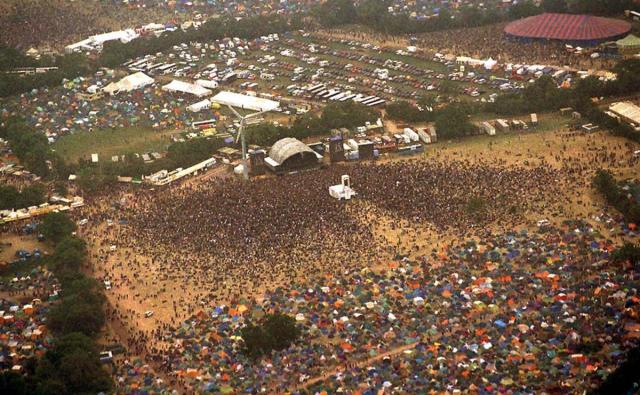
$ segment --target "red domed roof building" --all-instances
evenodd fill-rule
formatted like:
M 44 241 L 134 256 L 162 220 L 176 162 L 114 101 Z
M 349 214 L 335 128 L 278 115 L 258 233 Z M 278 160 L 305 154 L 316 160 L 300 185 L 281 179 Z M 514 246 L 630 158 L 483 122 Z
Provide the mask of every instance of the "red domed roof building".
M 514 21 L 507 25 L 504 31 L 509 38 L 527 42 L 552 40 L 565 42 L 576 45 L 591 46 L 607 41 L 616 40 L 625 36 L 631 31 L 631 25 L 625 21 L 588 15 L 561 14 L 555 13 L 546 13 Z

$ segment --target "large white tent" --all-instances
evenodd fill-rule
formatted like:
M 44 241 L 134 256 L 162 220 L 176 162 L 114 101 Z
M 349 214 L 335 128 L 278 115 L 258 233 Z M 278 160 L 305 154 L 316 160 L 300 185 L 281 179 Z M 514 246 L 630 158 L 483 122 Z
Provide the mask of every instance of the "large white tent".
M 133 74 L 129 75 L 114 83 L 111 83 L 104 88 L 104 91 L 112 95 L 116 93 L 123 92 L 129 92 L 146 86 L 154 83 L 154 79 L 148 76 L 142 72 L 138 72 Z
M 173 80 L 172 82 L 162 87 L 162 90 L 172 92 L 191 94 L 200 97 L 204 97 L 210 95 L 212 91 L 198 85 L 189 83 L 182 81 L 177 80 Z
M 227 91 L 223 91 L 211 98 L 212 102 L 244 109 L 256 111 L 272 111 L 278 109 L 280 106 L 279 102 L 247 95 L 245 95 Z
M 187 110 L 191 112 L 198 112 L 204 109 L 208 109 L 211 108 L 211 103 L 209 99 L 205 99 L 205 100 L 195 103 L 187 107 Z

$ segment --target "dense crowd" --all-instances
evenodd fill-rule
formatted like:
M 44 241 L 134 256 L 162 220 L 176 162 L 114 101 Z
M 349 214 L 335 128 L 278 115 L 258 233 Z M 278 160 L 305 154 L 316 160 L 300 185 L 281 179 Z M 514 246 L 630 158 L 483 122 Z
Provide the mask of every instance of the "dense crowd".
M 84 2 L 70 2 L 62 0 L 17 0 L 0 3 L 0 45 L 6 45 L 12 47 L 18 47 L 25 50 L 32 46 L 44 46 L 56 50 L 60 50 L 66 45 L 86 38 L 91 35 L 116 30 L 138 26 L 152 22 L 163 23 L 181 17 L 158 9 L 130 9 L 126 7 L 109 5 L 105 2 L 93 0 Z
M 486 207 L 486 215 L 479 219 L 480 223 L 497 222 L 512 223 L 518 216 L 512 207 L 522 212 L 533 206 L 545 194 L 554 191 L 553 172 L 540 169 L 534 171 L 518 168 L 498 170 L 489 166 L 461 162 L 445 164 L 418 162 L 411 164 L 360 165 L 349 168 L 337 166 L 311 174 L 257 181 L 247 184 L 234 180 L 216 181 L 216 185 L 204 185 L 194 188 L 176 188 L 165 194 L 153 192 L 137 197 L 136 209 L 124 215 L 128 223 L 116 240 L 119 247 L 132 249 L 136 255 L 149 256 L 163 269 L 164 276 L 187 276 L 215 289 L 226 282 L 246 281 L 255 284 L 271 283 L 301 269 L 307 275 L 319 270 L 340 270 L 368 255 L 372 261 L 381 253 L 381 243 L 363 218 L 370 212 L 350 212 L 342 203 L 328 198 L 327 186 L 337 183 L 341 174 L 349 173 L 362 200 L 406 219 L 422 224 L 427 223 L 440 230 L 464 230 L 475 224 L 478 218 L 467 210 L 469 199 L 480 198 Z M 547 185 L 546 190 L 540 190 L 537 185 Z

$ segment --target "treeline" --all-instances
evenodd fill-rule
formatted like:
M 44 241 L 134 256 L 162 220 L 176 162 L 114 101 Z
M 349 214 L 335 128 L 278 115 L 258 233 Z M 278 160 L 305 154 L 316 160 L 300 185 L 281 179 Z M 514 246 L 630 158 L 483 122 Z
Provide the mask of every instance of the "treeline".
M 20 94 L 35 89 L 58 86 L 63 79 L 73 79 L 79 76 L 84 75 L 92 71 L 93 67 L 85 56 L 81 54 L 70 54 L 58 56 L 42 57 L 39 61 L 23 55 L 18 51 L 12 48 L 0 47 L 0 97 L 5 97 Z M 58 70 L 54 70 L 41 73 L 26 75 L 21 75 L 8 73 L 8 71 L 20 67 L 58 67 Z
M 70 174 L 76 174 L 78 178 L 78 184 L 86 192 L 91 193 L 112 185 L 117 182 L 117 176 L 141 177 L 163 169 L 187 168 L 210 157 L 213 153 L 225 144 L 221 139 L 213 138 L 206 138 L 172 143 L 168 148 L 167 156 L 151 163 L 144 163 L 142 158 L 129 155 L 125 161 L 119 162 L 104 161 L 96 164 L 86 160 L 81 160 L 77 163 L 69 163 L 65 161 L 56 153 L 52 151 L 45 136 L 37 132 L 20 118 L 10 116 L 0 127 L 0 137 L 7 140 L 12 151 L 26 169 L 48 180 L 66 181 Z M 1 186 L 0 191 L 0 209 L 24 207 L 44 202 L 44 188 L 35 186 L 30 188 L 25 188 L 21 193 L 11 186 Z M 63 189 L 61 183 L 57 183 L 57 189 Z
M 388 8 L 394 4 L 391 0 L 365 0 L 355 4 L 350 0 L 329 0 L 313 9 L 312 14 L 320 25 L 327 27 L 336 27 L 348 24 L 358 24 L 366 26 L 378 32 L 392 35 L 421 33 L 451 29 L 475 27 L 523 18 L 545 12 L 582 13 L 604 15 L 613 15 L 620 14 L 632 5 L 632 0 L 543 0 L 539 7 L 531 0 L 522 1 L 506 8 L 491 6 L 482 8 L 475 5 L 466 5 L 455 11 L 442 7 L 438 15 L 422 19 L 412 18 L 406 13 L 389 13 Z
M 564 107 L 570 107 L 581 108 L 589 105 L 592 97 L 607 97 L 634 94 L 640 90 L 640 59 L 627 59 L 619 62 L 612 71 L 617 73 L 617 80 L 603 82 L 592 76 L 578 80 L 573 88 L 569 89 L 558 88 L 556 82 L 549 76 L 543 76 L 519 93 L 499 95 L 495 102 L 487 105 L 489 112 L 494 112 L 505 115 L 519 114 L 540 111 L 552 111 Z
M 113 386 L 112 379 L 100 362 L 96 338 L 105 322 L 105 314 L 103 308 L 105 297 L 98 282 L 82 274 L 81 269 L 87 258 L 87 247 L 83 240 L 72 235 L 76 228 L 74 222 L 63 213 L 51 213 L 44 217 L 38 229 L 54 247 L 54 253 L 46 259 L 46 264 L 60 282 L 62 287 L 61 299 L 52 307 L 47 316 L 48 325 L 55 335 L 55 345 L 41 357 L 30 360 L 24 367 L 24 375 L 13 372 L 5 372 L 0 375 L 0 393 L 15 394 L 71 394 L 109 392 Z
M 8 210 L 39 205 L 46 202 L 46 188 L 41 183 L 34 183 L 20 190 L 11 185 L 0 185 L 0 210 Z
M 635 201 L 633 197 L 628 197 L 626 192 L 621 188 L 611 173 L 605 170 L 600 170 L 595 176 L 593 180 L 593 185 L 603 196 L 608 204 L 617 209 L 625 218 L 627 222 L 640 224 L 640 205 Z
M 332 129 L 339 128 L 354 128 L 360 126 L 364 126 L 366 122 L 375 122 L 380 116 L 379 112 L 364 105 L 353 102 L 344 102 L 340 103 L 331 103 L 325 106 L 320 116 L 310 114 L 306 114 L 295 119 L 294 123 L 290 126 L 277 126 L 271 123 L 262 123 L 251 127 L 247 129 L 247 143 L 263 146 L 270 146 L 278 140 L 287 137 L 303 138 L 328 134 Z
M 46 178 L 53 175 L 54 171 L 53 165 L 60 165 L 61 161 L 57 155 L 51 151 L 47 138 L 44 134 L 36 132 L 33 128 L 29 126 L 21 119 L 17 117 L 10 117 L 0 125 L 0 138 L 7 140 L 12 151 L 18 158 L 24 167 L 35 174 Z

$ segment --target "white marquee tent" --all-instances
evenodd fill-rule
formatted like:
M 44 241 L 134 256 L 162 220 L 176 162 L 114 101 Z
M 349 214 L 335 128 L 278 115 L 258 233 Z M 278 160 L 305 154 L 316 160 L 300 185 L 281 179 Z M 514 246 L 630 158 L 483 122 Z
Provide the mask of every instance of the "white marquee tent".
M 227 91 L 222 91 L 213 97 L 210 101 L 223 105 L 227 105 L 239 108 L 257 111 L 272 111 L 278 109 L 280 106 L 279 102 L 247 95 L 245 95 Z
M 121 92 L 129 92 L 146 86 L 154 83 L 154 79 L 141 72 L 138 72 L 123 78 L 115 83 L 111 83 L 104 88 L 104 91 L 112 95 Z
M 205 88 L 198 85 L 189 83 L 182 81 L 177 80 L 173 80 L 172 82 L 162 87 L 162 90 L 172 92 L 191 94 L 199 97 L 203 97 L 208 96 L 213 92 L 210 90 Z

